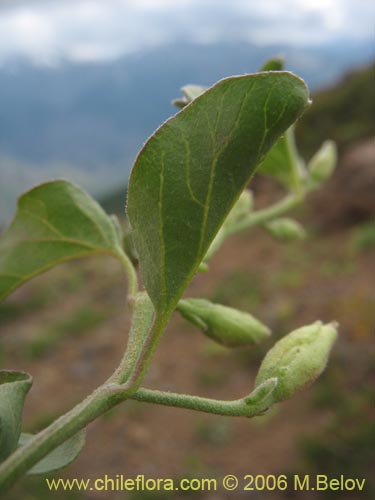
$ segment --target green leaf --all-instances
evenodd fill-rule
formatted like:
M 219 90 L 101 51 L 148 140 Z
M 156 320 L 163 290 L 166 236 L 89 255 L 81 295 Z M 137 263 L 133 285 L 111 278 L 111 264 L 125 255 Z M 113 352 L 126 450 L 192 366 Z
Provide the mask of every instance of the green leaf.
M 323 143 L 318 151 L 314 155 L 311 159 L 308 165 L 308 168 L 310 176 L 310 181 L 314 187 L 319 187 L 321 183 L 329 179 L 333 173 L 335 168 L 337 164 L 337 147 L 334 141 L 328 140 Z
M 85 430 L 81 430 L 51 452 L 29 470 L 28 470 L 27 474 L 31 475 L 38 474 L 42 474 L 63 468 L 72 463 L 79 455 L 85 444 Z M 32 434 L 22 433 L 18 445 L 22 446 L 29 442 L 34 437 Z
M 16 449 L 21 432 L 22 422 L 22 415 L 25 398 L 32 385 L 32 380 L 31 376 L 23 372 L 2 370 L 0 373 L 0 463 Z
M 294 131 L 292 127 L 280 138 L 266 156 L 259 167 L 259 173 L 272 177 L 287 189 L 297 189 L 303 177 L 303 166 L 302 161 L 299 157 L 295 146 Z
M 198 97 L 156 131 L 143 148 L 137 158 L 129 180 L 127 210 L 146 288 L 159 316 L 166 316 L 171 313 L 181 295 L 195 273 L 209 246 L 230 210 L 247 184 L 257 165 L 280 135 L 298 118 L 308 104 L 308 91 L 303 81 L 288 72 L 267 72 L 224 79 Z
M 262 66 L 261 71 L 282 71 L 284 68 L 284 58 L 280 56 L 277 56 L 270 59 Z
M 106 253 L 116 254 L 116 250 L 120 245 L 118 238 L 118 233 L 113 220 L 107 216 L 101 207 L 84 191 L 78 187 L 65 181 L 53 181 L 38 186 L 25 193 L 19 198 L 16 216 L 10 226 L 0 238 L 0 299 L 4 298 L 13 290 L 34 276 L 64 261 L 93 254 Z

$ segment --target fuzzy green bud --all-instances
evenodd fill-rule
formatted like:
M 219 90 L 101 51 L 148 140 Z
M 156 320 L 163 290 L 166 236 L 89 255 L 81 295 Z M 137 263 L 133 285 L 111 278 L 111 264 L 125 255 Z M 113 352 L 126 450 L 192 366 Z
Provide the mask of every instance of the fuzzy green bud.
M 309 325 L 305 326 L 290 333 L 280 340 L 274 346 L 266 355 L 260 367 L 256 380 L 255 387 L 258 387 L 268 379 L 277 378 L 278 382 L 277 386 L 272 394 L 273 402 L 277 402 L 285 400 L 293 396 L 294 394 L 313 382 L 322 372 L 326 366 L 331 349 L 337 337 L 337 323 L 323 324 L 319 321 Z
M 208 88 L 206 87 L 198 85 L 190 84 L 181 88 L 183 95 L 181 98 L 176 99 L 172 101 L 172 104 L 179 108 L 183 108 L 184 107 L 201 94 Z
M 310 173 L 310 177 L 312 181 L 315 185 L 319 185 L 323 182 L 327 180 L 332 174 L 336 166 L 337 162 L 337 150 L 336 145 L 334 141 L 325 141 L 309 162 L 308 167 Z
M 200 328 L 206 335 L 220 343 L 229 347 L 234 347 L 258 343 L 269 336 L 271 332 L 270 329 L 248 313 L 202 299 L 187 299 L 179 301 L 177 308 L 184 318 Z
M 292 241 L 301 240 L 306 237 L 306 233 L 302 225 L 293 219 L 285 217 L 281 217 L 264 224 L 264 228 L 275 238 L 281 241 L 288 242 Z

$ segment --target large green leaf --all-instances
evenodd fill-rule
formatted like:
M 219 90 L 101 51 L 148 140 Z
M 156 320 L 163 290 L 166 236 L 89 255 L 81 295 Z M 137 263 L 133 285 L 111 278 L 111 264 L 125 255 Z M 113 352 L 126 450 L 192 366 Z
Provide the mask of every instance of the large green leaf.
M 308 91 L 303 81 L 289 72 L 268 72 L 229 78 L 221 81 L 198 97 L 156 131 L 141 151 L 136 161 L 129 180 L 127 210 L 146 288 L 160 316 L 171 312 L 199 265 L 215 235 L 235 202 L 248 182 L 257 165 L 280 135 L 299 117 L 308 104 Z
M 20 197 L 15 218 L 9 227 L 0 238 L 0 299 L 5 297 L 13 290 L 34 276 L 57 264 L 66 260 L 99 253 L 116 253 L 116 249 L 120 244 L 114 222 L 103 210 L 85 191 L 70 183 L 61 180 L 45 183 L 30 190 Z
M 50 453 L 30 469 L 26 474 L 41 474 L 63 468 L 72 463 L 78 456 L 84 447 L 85 441 L 85 430 L 83 429 L 56 448 Z M 29 442 L 34 437 L 32 434 L 22 433 L 18 444 L 22 446 Z
M 15 450 L 21 433 L 22 421 L 22 415 L 25 398 L 32 384 L 32 379 L 27 373 L 14 371 L 6 371 L 4 370 L 0 372 L 0 462 L 2 461 Z

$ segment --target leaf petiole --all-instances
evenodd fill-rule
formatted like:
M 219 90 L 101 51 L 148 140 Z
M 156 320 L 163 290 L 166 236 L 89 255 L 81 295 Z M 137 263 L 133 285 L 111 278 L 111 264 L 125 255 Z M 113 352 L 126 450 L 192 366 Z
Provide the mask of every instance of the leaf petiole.
M 306 192 L 301 190 L 297 192 L 289 194 L 283 198 L 283 199 L 271 206 L 251 213 L 237 222 L 227 228 L 227 236 L 234 234 L 258 225 L 263 224 L 275 218 L 285 214 L 285 213 L 299 205 L 304 199 Z
M 132 305 L 138 292 L 138 280 L 136 271 L 130 259 L 126 254 L 121 247 L 117 246 L 114 255 L 120 262 L 127 276 L 128 282 L 128 301 L 130 305 Z

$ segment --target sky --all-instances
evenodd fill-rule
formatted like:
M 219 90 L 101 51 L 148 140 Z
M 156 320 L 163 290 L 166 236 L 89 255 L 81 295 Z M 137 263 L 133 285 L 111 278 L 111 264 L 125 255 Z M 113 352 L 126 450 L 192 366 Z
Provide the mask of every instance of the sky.
M 367 41 L 374 43 L 375 4 L 372 0 L 65 0 L 1 0 L 0 5 L 0 66 L 19 59 L 25 59 L 38 66 L 57 66 L 65 61 L 87 63 L 114 60 L 122 56 L 166 44 L 183 41 L 204 44 L 210 44 L 220 41 L 246 41 L 258 44 L 286 44 L 302 46 L 307 45 L 327 44 L 340 41 Z

